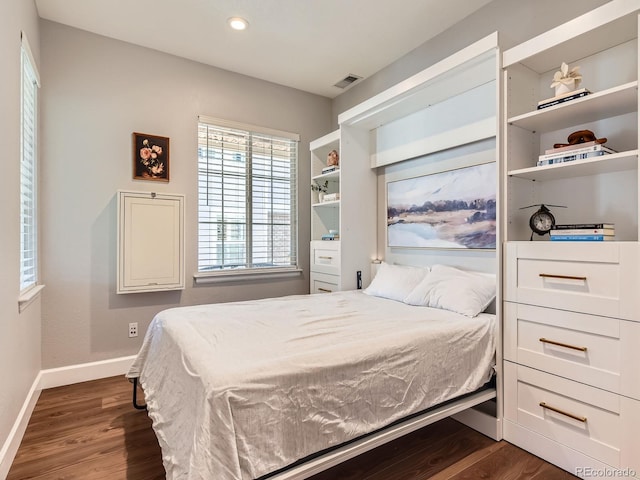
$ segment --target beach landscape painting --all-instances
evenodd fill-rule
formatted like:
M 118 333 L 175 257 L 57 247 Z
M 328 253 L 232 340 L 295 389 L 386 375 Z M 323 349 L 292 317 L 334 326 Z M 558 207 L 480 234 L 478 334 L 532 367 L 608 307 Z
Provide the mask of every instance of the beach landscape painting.
M 460 249 L 496 249 L 496 162 L 489 163 L 441 172 L 434 174 L 387 183 L 387 230 L 388 246 L 393 247 Z

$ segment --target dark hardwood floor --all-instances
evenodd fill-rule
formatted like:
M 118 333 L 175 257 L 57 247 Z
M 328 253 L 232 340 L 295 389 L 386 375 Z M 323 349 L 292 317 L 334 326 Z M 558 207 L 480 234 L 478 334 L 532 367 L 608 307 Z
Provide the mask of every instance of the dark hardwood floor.
M 50 480 L 148 480 L 165 478 L 160 449 L 145 411 L 134 410 L 131 404 L 131 385 L 123 376 L 99 380 L 46 390 L 40 396 L 7 480 L 45 479 Z M 496 442 L 451 419 L 445 419 L 312 477 L 312 480 L 415 480 L 430 479 L 475 480 L 480 479 L 539 480 L 574 479 L 577 478 L 504 441 Z

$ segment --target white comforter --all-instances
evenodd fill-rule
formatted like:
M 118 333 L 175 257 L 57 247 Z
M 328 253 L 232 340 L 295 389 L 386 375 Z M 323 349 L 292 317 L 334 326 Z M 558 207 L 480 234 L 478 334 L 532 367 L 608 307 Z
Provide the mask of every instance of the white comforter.
M 355 292 L 294 296 L 263 300 L 176 308 L 160 312 L 150 325 L 140 352 L 127 376 L 140 377 L 149 411 L 162 450 L 167 479 L 210 480 L 250 479 L 259 477 L 306 456 L 380 428 L 410 414 L 477 389 L 490 379 L 495 350 L 494 315 L 484 314 L 470 318 L 442 310 L 412 306 Z

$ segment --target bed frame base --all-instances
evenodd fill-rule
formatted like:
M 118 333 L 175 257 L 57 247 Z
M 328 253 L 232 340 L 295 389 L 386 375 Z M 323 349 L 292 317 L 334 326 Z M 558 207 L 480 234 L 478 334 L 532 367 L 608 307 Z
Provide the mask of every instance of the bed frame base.
M 140 410 L 147 410 L 147 406 L 146 404 L 142 405 L 139 405 L 137 399 L 137 393 L 139 381 L 138 377 L 133 377 L 135 378 L 130 378 L 129 380 L 133 385 L 132 401 L 133 405 L 134 408 Z
M 268 480 L 304 480 L 311 476 L 321 472 L 350 459 L 426 426 L 448 417 L 452 417 L 465 424 L 496 440 L 501 440 L 499 419 L 485 413 L 470 408 L 496 398 L 496 390 L 491 388 L 466 396 L 462 399 L 453 401 L 385 429 L 374 435 L 368 436 L 321 455 L 301 464 L 274 475 L 267 475 Z M 142 410 L 147 410 L 147 405 L 138 405 L 137 391 L 140 380 L 136 377 L 129 379 L 133 386 L 133 393 L 132 402 L 135 409 Z
M 376 434 L 345 445 L 313 459 L 272 476 L 268 476 L 268 480 L 303 480 L 359 455 L 442 419 L 455 415 L 481 403 L 496 398 L 496 390 L 492 388 L 467 396 L 460 400 L 451 402 L 388 428 Z M 490 432 L 484 433 L 492 438 L 496 439 Z M 490 429 L 498 432 L 498 426 Z

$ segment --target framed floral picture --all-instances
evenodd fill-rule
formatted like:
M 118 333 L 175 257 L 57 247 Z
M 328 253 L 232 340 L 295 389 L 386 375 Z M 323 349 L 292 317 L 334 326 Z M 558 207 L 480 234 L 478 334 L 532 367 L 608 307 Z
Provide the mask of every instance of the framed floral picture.
M 133 132 L 133 178 L 142 180 L 169 181 L 169 156 L 170 152 L 169 145 L 169 138 L 141 133 Z

